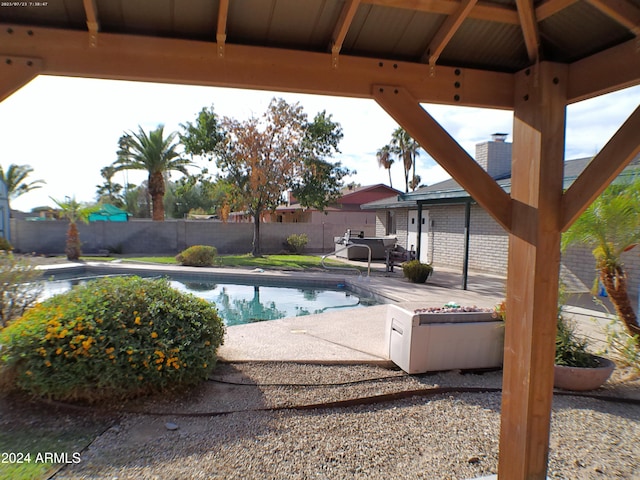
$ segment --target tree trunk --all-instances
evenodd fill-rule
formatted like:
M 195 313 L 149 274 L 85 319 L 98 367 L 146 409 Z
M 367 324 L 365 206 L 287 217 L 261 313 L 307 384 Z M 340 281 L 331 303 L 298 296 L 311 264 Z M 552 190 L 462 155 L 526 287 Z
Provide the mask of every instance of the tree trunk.
M 392 179 L 390 170 L 390 166 L 389 165 L 388 171 L 390 186 L 390 188 L 393 188 L 392 183 Z
M 254 213 L 254 233 L 252 245 L 252 252 L 251 252 L 254 257 L 258 257 L 261 256 L 260 235 L 260 223 L 261 211 L 259 210 Z
M 164 210 L 163 199 L 165 192 L 165 185 L 162 172 L 156 172 L 148 176 L 148 188 L 152 203 L 152 221 L 164 221 L 165 214 Z
M 78 260 L 81 255 L 81 243 L 79 239 L 79 234 L 77 226 L 75 222 L 70 222 L 67 233 L 67 236 L 65 252 L 68 260 Z
M 640 335 L 640 326 L 638 323 L 637 318 L 630 301 L 627 290 L 626 272 L 619 265 L 610 268 L 605 265 L 600 267 L 600 279 L 615 309 L 618 316 L 623 322 L 631 335 Z

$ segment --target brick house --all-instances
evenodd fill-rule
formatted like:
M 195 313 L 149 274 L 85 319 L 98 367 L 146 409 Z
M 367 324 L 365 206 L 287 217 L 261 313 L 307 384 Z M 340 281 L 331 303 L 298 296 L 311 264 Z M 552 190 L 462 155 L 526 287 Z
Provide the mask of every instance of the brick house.
M 418 250 L 421 261 L 438 266 L 504 275 L 507 270 L 508 235 L 492 217 L 469 196 L 452 178 L 408 193 L 366 204 L 362 208 L 376 211 L 376 236 L 395 235 L 401 246 Z M 476 160 L 497 182 L 508 193 L 511 187 L 511 143 L 505 142 L 505 134 L 494 134 L 491 140 L 476 145 Z M 595 276 L 595 261 L 589 248 L 575 247 L 565 252 L 562 259 L 563 272 L 579 280 L 588 288 L 592 286 Z M 640 285 L 640 258 L 635 249 L 625 254 L 625 264 L 630 277 L 629 292 L 634 296 Z M 581 158 L 566 161 L 564 182 L 566 189 L 590 162 L 591 158 Z M 621 175 L 629 175 L 640 166 L 640 155 L 635 158 Z

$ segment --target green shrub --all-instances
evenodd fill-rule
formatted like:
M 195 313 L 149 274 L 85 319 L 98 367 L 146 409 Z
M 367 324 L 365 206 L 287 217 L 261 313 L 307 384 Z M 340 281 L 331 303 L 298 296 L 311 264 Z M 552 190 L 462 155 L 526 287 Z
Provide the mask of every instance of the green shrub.
M 111 277 L 93 281 L 51 298 L 29 310 L 25 315 L 0 332 L 1 363 L 3 379 L 13 379 L 17 387 L 35 396 L 61 400 L 95 401 L 128 398 L 150 393 L 179 389 L 198 384 L 208 377 L 216 361 L 216 349 L 223 343 L 224 326 L 214 307 L 204 300 L 171 288 L 167 280 L 152 280 L 135 277 Z
M 308 242 L 308 238 L 306 234 L 293 234 L 287 237 L 287 245 L 291 251 L 298 254 L 302 253 Z
M 13 250 L 13 247 L 10 242 L 6 238 L 2 237 L 0 237 L 0 251 L 9 252 Z
M 176 256 L 176 260 L 183 265 L 188 266 L 212 266 L 217 255 L 217 250 L 215 247 L 202 245 L 195 245 L 186 249 Z
M 580 340 L 575 335 L 575 325 L 559 314 L 557 323 L 556 340 L 555 364 L 560 365 L 573 367 L 590 368 L 597 367 L 599 364 L 597 358 L 586 350 L 587 343 L 585 339 Z
M 425 283 L 428 278 L 433 272 L 433 268 L 431 265 L 422 263 L 418 260 L 411 260 L 402 264 L 403 274 L 405 278 L 414 283 Z
M 35 304 L 44 287 L 40 281 L 42 276 L 42 272 L 25 260 L 17 259 L 10 253 L 0 252 L 0 329 L 11 321 L 22 316 L 27 309 Z

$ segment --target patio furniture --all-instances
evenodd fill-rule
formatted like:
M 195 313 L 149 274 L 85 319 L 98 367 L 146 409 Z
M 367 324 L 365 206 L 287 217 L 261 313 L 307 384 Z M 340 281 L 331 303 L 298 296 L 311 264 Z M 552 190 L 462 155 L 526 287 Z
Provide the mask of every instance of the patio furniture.
M 394 272 L 394 266 L 401 266 L 401 264 L 407 261 L 414 260 L 417 258 L 416 253 L 413 249 L 411 250 L 407 250 L 402 247 L 396 244 L 393 248 L 386 250 L 385 254 L 386 272 Z
M 392 304 L 388 307 L 385 331 L 390 359 L 404 371 L 410 374 L 459 369 L 481 369 L 501 367 L 503 360 L 503 348 L 504 326 L 503 322 L 492 317 L 491 313 L 480 312 L 448 313 L 417 313 Z

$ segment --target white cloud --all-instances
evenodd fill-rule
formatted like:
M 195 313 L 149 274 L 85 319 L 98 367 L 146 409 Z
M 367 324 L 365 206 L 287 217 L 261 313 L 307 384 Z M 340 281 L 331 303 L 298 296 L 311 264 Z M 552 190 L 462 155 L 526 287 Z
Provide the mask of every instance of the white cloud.
M 206 87 L 182 86 L 41 76 L 37 78 L 0 104 L 0 136 L 2 143 L 1 165 L 28 164 L 34 168 L 32 179 L 44 179 L 48 184 L 13 201 L 12 207 L 27 210 L 36 206 L 53 204 L 48 197 L 61 198 L 75 195 L 78 200 L 90 201 L 95 197 L 96 185 L 102 182 L 99 169 L 114 162 L 118 139 L 125 130 L 136 130 L 140 124 L 146 131 L 164 122 L 166 131 L 178 130 L 180 123 L 193 120 L 200 109 L 213 105 L 217 114 L 242 119 L 263 113 L 272 97 L 282 97 L 289 102 L 299 101 L 310 116 L 324 109 L 344 128 L 344 139 L 340 146 L 342 153 L 335 158 L 358 173 L 352 180 L 362 184 L 388 183 L 387 171 L 378 167 L 374 153 L 389 141 L 397 124 L 372 100 L 316 96 Z M 568 107 L 567 158 L 590 155 L 602 146 L 630 113 L 640 102 L 640 86 Z M 512 133 L 512 112 L 425 104 L 424 106 L 473 157 L 476 143 L 489 139 L 493 132 Z M 444 179 L 449 176 L 424 153 L 418 161 L 418 173 L 428 185 Z M 392 169 L 394 187 L 404 189 L 402 167 L 398 163 Z M 138 183 L 146 177 L 143 173 L 129 172 L 128 177 L 132 183 Z

